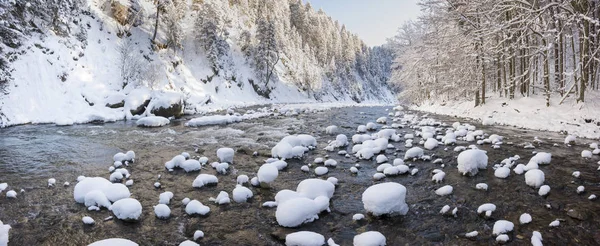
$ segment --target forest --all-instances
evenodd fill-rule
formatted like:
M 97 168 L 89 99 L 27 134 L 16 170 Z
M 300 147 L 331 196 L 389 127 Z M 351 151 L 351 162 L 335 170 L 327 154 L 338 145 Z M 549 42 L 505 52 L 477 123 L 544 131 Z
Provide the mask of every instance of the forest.
M 539 95 L 544 96 L 546 106 L 561 104 L 567 99 L 584 102 L 590 92 L 597 92 L 600 84 L 599 72 L 600 58 L 598 40 L 600 7 L 598 1 L 578 0 L 477 0 L 473 1 L 457 0 L 420 0 L 422 13 L 419 19 L 402 25 L 392 41 L 397 57 L 394 62 L 394 73 L 392 79 L 402 90 L 400 98 L 412 102 L 422 102 L 433 98 L 446 101 L 463 100 L 473 100 L 475 107 L 484 104 L 490 95 L 511 99 Z

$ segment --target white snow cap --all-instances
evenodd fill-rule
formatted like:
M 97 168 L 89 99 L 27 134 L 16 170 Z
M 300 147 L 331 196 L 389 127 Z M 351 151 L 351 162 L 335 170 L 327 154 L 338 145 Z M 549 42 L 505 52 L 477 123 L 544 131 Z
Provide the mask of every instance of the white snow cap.
M 409 208 L 405 201 L 406 189 L 402 184 L 392 182 L 388 182 L 370 186 L 370 187 L 365 190 L 362 195 L 362 200 L 365 210 L 366 210 L 376 216 L 387 214 L 394 215 L 394 214 L 407 215 Z
M 90 246 L 134 246 L 138 246 L 138 244 L 132 241 L 126 239 L 120 238 L 109 238 L 111 239 L 106 239 L 94 242 L 94 243 L 87 245 Z
M 159 204 L 169 204 L 171 199 L 173 198 L 174 194 L 172 192 L 168 191 L 164 192 L 159 195 Z
M 405 152 L 404 160 L 421 157 L 422 156 L 424 155 L 423 149 L 422 149 L 418 147 L 413 147 Z
M 527 213 L 523 213 L 522 215 L 521 213 L 519 220 L 521 224 L 527 224 L 531 222 L 532 221 L 532 217 L 531 215 Z
M 479 183 L 477 184 L 476 185 L 476 189 L 484 190 L 488 190 L 488 185 L 485 183 Z
M 286 246 L 321 246 L 325 244 L 325 237 L 322 235 L 314 232 L 306 231 L 301 231 L 293 233 L 287 235 L 285 239 L 285 242 Z
M 114 184 L 107 180 L 103 178 L 99 177 L 89 177 L 83 179 L 75 185 L 74 190 L 74 198 L 76 202 L 81 203 L 85 203 L 85 198 L 88 193 L 93 191 L 97 191 L 103 193 L 105 197 L 112 202 L 114 202 L 124 198 L 128 198 L 130 196 L 130 192 L 128 188 L 124 185 L 119 183 Z
M 234 150 L 231 148 L 219 148 L 216 153 L 221 162 L 233 163 L 234 154 Z
M 165 219 L 170 217 L 171 210 L 170 209 L 166 204 L 159 204 L 155 206 L 154 207 L 154 211 L 157 218 Z
M 386 244 L 386 239 L 384 235 L 379 232 L 375 231 L 369 231 L 356 235 L 353 240 L 353 245 L 356 246 L 385 246 Z
M 210 212 L 210 208 L 209 207 L 204 205 L 200 202 L 196 200 L 192 200 L 186 205 L 185 210 L 188 215 L 193 215 L 197 214 L 201 215 L 205 215 Z
M 84 216 L 82 219 L 82 221 L 84 224 L 91 225 L 95 223 L 94 219 L 88 216 Z M 2 245 L 2 240 L 0 240 L 0 245 Z M 1 232 L 0 234 L 0 239 L 1 237 Z M 1 228 L 1 224 L 0 226 Z
M 278 176 L 278 171 L 277 167 L 273 165 L 268 163 L 269 164 L 263 164 L 259 169 L 257 173 L 258 181 L 262 183 L 268 183 L 266 184 L 273 182 Z
M 538 193 L 540 196 L 544 196 L 548 194 L 549 193 L 551 189 L 550 186 L 546 185 L 543 185 L 539 188 Z
M 204 232 L 200 230 L 197 230 L 194 232 L 193 239 L 196 240 L 200 238 L 204 237 Z
M 170 124 L 170 120 L 164 117 L 158 116 L 147 116 L 149 117 L 144 117 L 137 120 L 136 123 L 137 126 L 150 127 L 159 127 L 164 126 Z
M 318 214 L 323 211 L 328 210 L 329 206 L 329 198 L 323 196 L 319 196 L 313 200 L 305 197 L 298 197 L 290 199 L 278 204 L 276 212 L 276 219 L 279 225 L 285 227 L 296 227 L 302 224 L 311 222 L 319 218 Z
M 142 212 L 142 206 L 140 202 L 135 199 L 131 198 L 125 198 L 115 202 L 110 208 L 114 214 L 118 219 L 125 220 L 138 220 Z
M 453 190 L 453 187 L 451 185 L 448 185 L 444 186 L 435 190 L 435 193 L 440 196 L 443 196 L 451 194 Z
M 206 185 L 214 184 L 218 183 L 218 179 L 216 176 L 208 174 L 199 174 L 195 179 L 193 182 L 192 186 L 196 188 L 200 188 Z
M 512 222 L 505 220 L 499 220 L 497 221 L 496 221 L 493 227 L 493 235 L 497 235 L 506 233 L 511 231 L 514 229 L 514 225 Z
M 240 203 L 246 202 L 248 199 L 253 197 L 253 193 L 252 192 L 249 188 L 239 185 L 237 185 L 234 189 L 232 193 L 233 199 L 235 202 Z
M 525 175 L 526 184 L 532 187 L 538 188 L 539 187 L 544 183 L 545 179 L 544 172 L 538 169 L 534 169 L 526 172 Z
M 457 167 L 460 173 L 464 175 L 468 174 L 472 175 L 476 175 L 479 169 L 484 169 L 487 167 L 488 159 L 486 152 L 481 150 L 475 149 L 469 149 L 471 150 L 466 150 L 460 153 L 457 158 L 457 163 L 458 163 Z
M 510 174 L 510 169 L 506 167 L 501 167 L 497 169 L 496 169 L 494 173 L 495 177 L 505 179 L 503 178 L 507 178 Z

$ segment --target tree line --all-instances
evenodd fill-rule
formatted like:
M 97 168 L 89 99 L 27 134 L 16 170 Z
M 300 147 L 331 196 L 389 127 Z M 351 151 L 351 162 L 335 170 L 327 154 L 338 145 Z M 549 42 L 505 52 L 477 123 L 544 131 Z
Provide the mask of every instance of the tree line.
M 397 53 L 393 78 L 403 90 L 400 97 L 415 102 L 422 102 L 433 98 L 445 100 L 473 100 L 476 107 L 486 103 L 486 99 L 490 93 L 510 99 L 529 96 L 535 94 L 544 96 L 546 106 L 563 103 L 568 96 L 580 103 L 586 101 L 586 92 L 599 90 L 600 48 L 598 44 L 600 6 L 598 1 L 590 0 L 420 0 L 422 13 L 418 20 L 404 24 L 392 41 Z

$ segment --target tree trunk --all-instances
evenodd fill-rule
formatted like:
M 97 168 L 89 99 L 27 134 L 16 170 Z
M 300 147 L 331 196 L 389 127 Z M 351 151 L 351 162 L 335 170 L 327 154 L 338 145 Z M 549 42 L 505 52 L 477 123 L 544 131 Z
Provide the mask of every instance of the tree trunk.
M 156 17 L 155 26 L 152 39 L 152 42 L 154 45 L 155 41 L 157 35 L 157 32 L 159 24 L 160 4 L 158 3 L 156 3 Z

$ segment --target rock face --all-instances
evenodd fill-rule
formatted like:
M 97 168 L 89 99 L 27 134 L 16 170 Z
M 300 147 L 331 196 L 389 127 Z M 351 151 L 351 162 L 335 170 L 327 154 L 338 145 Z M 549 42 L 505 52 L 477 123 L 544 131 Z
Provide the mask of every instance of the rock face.
M 180 118 L 183 114 L 183 101 L 179 101 L 181 102 L 173 104 L 172 105 L 166 108 L 162 107 L 154 108 L 151 111 L 151 113 L 157 116 L 160 116 L 168 118 L 171 117 Z
M 144 113 L 146 109 L 150 102 L 150 100 L 145 100 L 143 104 L 134 109 L 132 108 L 130 111 L 132 115 L 140 115 Z M 157 116 L 161 116 L 163 115 L 159 115 Z
M 124 5 L 119 2 L 121 1 L 112 1 L 111 6 L 111 10 L 113 17 L 118 22 L 122 25 L 123 25 L 127 24 L 128 20 L 129 10 L 129 6 Z
M 123 99 L 123 101 L 116 103 L 112 104 L 108 103 L 104 106 L 111 108 L 120 108 L 124 107 L 125 102 Z

